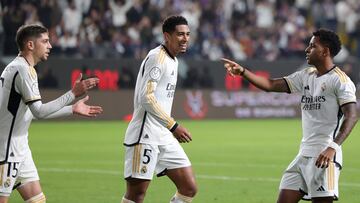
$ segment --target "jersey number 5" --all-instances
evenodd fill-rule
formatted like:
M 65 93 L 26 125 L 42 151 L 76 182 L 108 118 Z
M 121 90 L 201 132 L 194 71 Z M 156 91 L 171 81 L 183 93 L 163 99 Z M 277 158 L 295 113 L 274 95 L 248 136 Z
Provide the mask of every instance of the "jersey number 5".
M 144 159 L 143 164 L 148 164 L 150 161 L 150 155 L 148 155 L 148 151 L 150 153 L 153 151 L 150 149 L 145 149 L 144 152 L 143 156 L 147 158 L 146 162 Z

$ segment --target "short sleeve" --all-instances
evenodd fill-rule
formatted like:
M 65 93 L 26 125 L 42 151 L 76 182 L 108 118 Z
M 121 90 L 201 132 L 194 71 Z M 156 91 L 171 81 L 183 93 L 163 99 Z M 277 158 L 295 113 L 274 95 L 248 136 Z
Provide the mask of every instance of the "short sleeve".
M 346 78 L 344 79 L 338 78 L 335 83 L 335 90 L 337 97 L 339 105 L 341 106 L 345 104 L 355 102 L 356 104 L 356 89 L 354 84 L 346 75 Z
M 293 73 L 290 75 L 284 77 L 284 78 L 288 85 L 291 93 L 300 92 L 303 88 L 303 82 L 302 77 L 304 73 L 304 70 L 300 71 L 298 71 Z
M 16 87 L 19 92 L 22 96 L 24 103 L 28 104 L 28 103 L 36 101 L 41 100 L 41 97 L 38 85 L 38 81 L 37 74 L 34 68 L 32 67 L 25 68 L 23 68 L 19 69 L 19 74 L 17 78 L 16 79 Z

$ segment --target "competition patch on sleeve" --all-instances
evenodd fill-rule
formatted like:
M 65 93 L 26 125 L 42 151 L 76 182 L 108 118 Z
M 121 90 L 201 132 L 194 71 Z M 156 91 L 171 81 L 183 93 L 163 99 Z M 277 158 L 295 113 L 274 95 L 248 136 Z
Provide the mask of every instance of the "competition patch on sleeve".
M 160 78 L 161 72 L 160 68 L 157 67 L 153 67 L 150 71 L 150 72 L 149 74 L 152 79 L 156 80 Z
M 35 82 L 33 83 L 31 88 L 34 95 L 35 96 L 40 96 L 40 94 L 38 86 L 38 82 Z

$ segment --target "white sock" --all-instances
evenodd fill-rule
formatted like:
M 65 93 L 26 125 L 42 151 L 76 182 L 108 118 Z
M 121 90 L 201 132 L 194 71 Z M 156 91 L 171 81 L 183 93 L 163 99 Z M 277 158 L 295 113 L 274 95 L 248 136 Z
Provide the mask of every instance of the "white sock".
M 136 203 L 133 201 L 129 200 L 124 197 L 123 196 L 121 203 Z
M 170 201 L 170 203 L 191 203 L 193 198 L 192 197 L 188 197 L 183 195 L 178 192 L 177 191 L 175 195 L 174 195 Z

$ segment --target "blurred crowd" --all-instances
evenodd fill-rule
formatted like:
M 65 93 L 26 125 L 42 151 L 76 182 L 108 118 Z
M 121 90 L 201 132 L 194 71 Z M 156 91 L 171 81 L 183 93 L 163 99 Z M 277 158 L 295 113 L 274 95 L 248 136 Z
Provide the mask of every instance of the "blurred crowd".
M 49 28 L 53 55 L 83 58 L 89 57 L 94 58 L 120 57 L 143 58 L 149 50 L 162 42 L 162 33 L 161 26 L 163 21 L 168 15 L 179 14 L 187 18 L 191 31 L 191 39 L 189 51 L 185 56 L 202 59 L 217 60 L 221 57 L 225 56 L 238 60 L 245 60 L 254 58 L 270 61 L 283 58 L 304 58 L 304 51 L 315 28 L 324 27 L 338 32 L 344 45 L 343 49 L 347 55 L 360 57 L 360 1 L 356 0 L 1 0 L 1 8 L 0 40 L 3 55 L 17 55 L 17 49 L 14 40 L 16 31 L 21 24 L 39 23 Z

